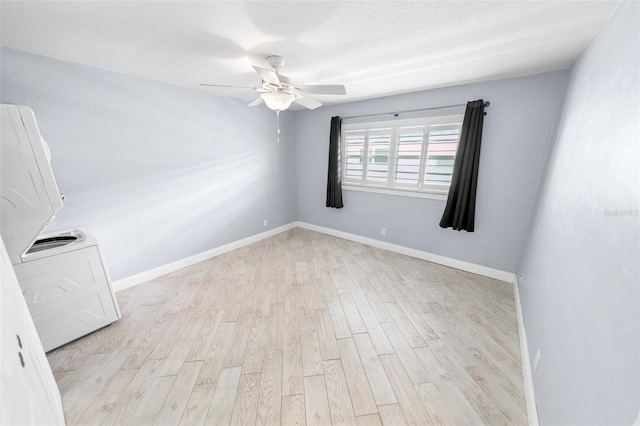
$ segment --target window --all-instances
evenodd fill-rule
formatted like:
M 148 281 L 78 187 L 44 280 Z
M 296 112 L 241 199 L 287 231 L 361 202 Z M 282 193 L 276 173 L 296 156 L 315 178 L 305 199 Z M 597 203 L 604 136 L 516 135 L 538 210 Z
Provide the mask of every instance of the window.
M 463 115 L 445 116 L 371 123 L 343 124 L 343 139 L 345 143 L 345 153 L 343 166 L 344 186 L 348 189 L 356 189 L 383 192 L 391 190 L 399 194 L 430 197 L 443 198 L 447 195 L 451 181 L 453 167 L 463 119 Z

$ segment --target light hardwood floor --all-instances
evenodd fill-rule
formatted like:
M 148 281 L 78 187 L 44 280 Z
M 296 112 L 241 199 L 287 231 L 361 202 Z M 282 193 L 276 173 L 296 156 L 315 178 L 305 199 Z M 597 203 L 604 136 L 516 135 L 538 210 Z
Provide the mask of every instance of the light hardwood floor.
M 51 352 L 48 356 L 62 395 L 67 424 L 185 424 L 288 424 L 326 425 L 331 424 L 377 425 L 382 424 L 527 424 L 513 291 L 510 284 L 298 228 L 117 293 L 123 318 L 115 324 Z

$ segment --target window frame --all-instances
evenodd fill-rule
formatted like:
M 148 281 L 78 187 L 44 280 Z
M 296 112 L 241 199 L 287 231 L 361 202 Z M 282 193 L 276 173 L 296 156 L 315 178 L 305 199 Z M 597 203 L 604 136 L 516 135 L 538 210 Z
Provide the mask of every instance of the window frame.
M 343 123 L 341 137 L 344 142 L 344 152 L 341 164 L 343 177 L 342 182 L 343 189 L 350 190 L 443 200 L 447 199 L 450 186 L 426 183 L 425 178 L 429 148 L 429 138 L 433 127 L 447 127 L 454 126 L 458 128 L 458 143 L 464 117 L 464 114 L 450 114 L 448 115 L 379 121 Z M 399 140 L 398 136 L 402 130 L 411 128 L 420 129 L 422 136 L 417 182 L 413 183 L 397 182 L 396 178 Z M 371 132 L 379 132 L 388 129 L 390 136 L 389 149 L 386 176 L 386 181 L 372 180 L 367 176 L 369 163 L 369 136 Z M 364 135 L 361 160 L 362 168 L 362 177 L 357 179 L 349 178 L 347 174 L 347 133 Z

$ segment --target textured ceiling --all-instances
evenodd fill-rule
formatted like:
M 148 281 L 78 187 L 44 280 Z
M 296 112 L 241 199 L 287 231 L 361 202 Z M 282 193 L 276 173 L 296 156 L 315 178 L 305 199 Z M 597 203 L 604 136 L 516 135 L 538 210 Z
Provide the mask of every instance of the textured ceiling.
M 260 80 L 250 65 L 269 67 L 264 57 L 274 54 L 286 56 L 287 62 L 281 73 L 297 84 L 346 84 L 347 96 L 313 96 L 325 104 L 477 81 L 482 81 L 566 68 L 571 65 L 620 1 L 338 1 L 271 1 L 237 2 L 145 1 L 138 2 L 4 1 L 0 3 L 1 42 L 3 46 L 64 60 L 247 100 L 255 98 L 253 93 L 236 89 L 200 88 L 199 83 L 256 86 Z

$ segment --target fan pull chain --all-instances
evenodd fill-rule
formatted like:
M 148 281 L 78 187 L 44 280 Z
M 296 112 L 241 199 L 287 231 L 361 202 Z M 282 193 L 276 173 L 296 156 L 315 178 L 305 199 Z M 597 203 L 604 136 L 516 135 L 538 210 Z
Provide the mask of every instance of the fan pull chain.
M 279 118 L 280 110 L 276 110 L 277 124 L 277 143 L 280 143 L 280 123 Z

